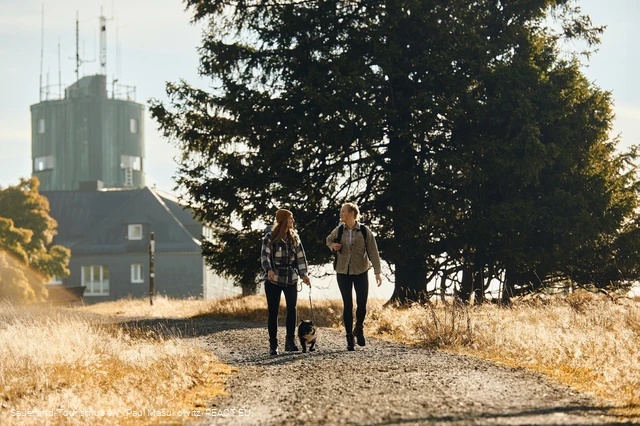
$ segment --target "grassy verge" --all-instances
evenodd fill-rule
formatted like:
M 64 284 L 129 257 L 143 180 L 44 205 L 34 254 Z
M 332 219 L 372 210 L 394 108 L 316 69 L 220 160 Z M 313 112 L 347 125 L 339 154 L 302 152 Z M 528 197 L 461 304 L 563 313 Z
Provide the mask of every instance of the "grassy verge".
M 71 424 L 80 423 L 121 424 L 140 424 L 173 421 L 193 412 L 195 408 L 203 406 L 203 400 L 223 394 L 225 379 L 232 369 L 217 360 L 213 355 L 177 338 L 163 336 L 148 330 L 123 327 L 79 313 L 59 308 L 22 308 L 0 303 L 0 424 Z
M 264 295 L 211 301 L 157 298 L 152 309 L 147 299 L 110 302 L 69 310 L 53 309 L 20 309 L 0 304 L 0 418 L 16 424 L 43 422 L 36 417 L 20 418 L 10 417 L 9 410 L 75 407 L 94 410 L 161 409 L 182 409 L 198 406 L 199 400 L 222 394 L 224 380 L 230 369 L 218 363 L 214 357 L 176 338 L 166 338 L 151 332 L 107 324 L 103 321 L 87 319 L 87 315 L 134 317 L 188 318 L 210 316 L 266 322 L 267 310 Z M 383 306 L 383 300 L 369 300 L 366 335 L 478 357 L 513 366 L 524 367 L 542 373 L 582 391 L 591 393 L 620 408 L 617 413 L 637 420 L 640 416 L 640 299 L 614 301 L 588 294 L 575 294 L 564 298 L 519 302 L 509 309 L 487 304 L 468 307 L 444 303 L 400 308 Z M 336 300 L 319 300 L 313 303 L 316 325 L 341 329 L 342 303 Z M 100 418 L 101 423 L 119 424 L 141 420 L 130 416 Z M 312 318 L 308 305 L 301 299 L 298 309 L 298 318 Z M 76 421 L 58 417 L 59 423 Z M 148 416 L 142 420 L 158 421 Z

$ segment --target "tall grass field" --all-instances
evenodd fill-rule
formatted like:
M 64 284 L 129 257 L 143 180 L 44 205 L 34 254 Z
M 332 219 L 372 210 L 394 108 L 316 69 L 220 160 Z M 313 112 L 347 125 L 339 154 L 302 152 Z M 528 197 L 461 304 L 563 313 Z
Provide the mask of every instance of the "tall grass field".
M 20 307 L 0 303 L 0 424 L 73 424 L 77 423 L 134 424 L 162 422 L 163 413 L 171 414 L 173 421 L 188 412 L 208 406 L 207 402 L 225 392 L 224 382 L 234 370 L 186 339 L 131 326 L 120 326 L 116 318 L 195 318 L 206 317 L 233 318 L 266 323 L 267 310 L 264 295 L 211 301 L 156 298 L 152 308 L 147 299 L 130 299 L 75 308 Z M 617 407 L 613 413 L 632 419 L 640 420 L 640 299 L 612 299 L 585 293 L 552 298 L 521 301 L 508 308 L 492 305 L 468 306 L 443 302 L 405 307 L 384 306 L 381 300 L 370 300 L 365 329 L 367 335 L 491 360 L 498 363 L 530 369 L 607 401 L 607 405 Z M 316 325 L 341 329 L 342 303 L 335 300 L 319 300 L 313 303 Z M 311 317 L 309 306 L 301 297 L 298 308 L 299 317 Z M 257 350 L 267 350 L 267 341 L 262 344 Z
M 155 423 L 164 419 L 185 417 L 204 405 L 204 401 L 224 393 L 224 382 L 233 369 L 221 363 L 211 354 L 174 336 L 162 336 L 154 331 L 120 326 L 100 317 L 68 309 L 47 307 L 16 307 L 5 303 L 0 305 L 0 424 L 128 424 Z

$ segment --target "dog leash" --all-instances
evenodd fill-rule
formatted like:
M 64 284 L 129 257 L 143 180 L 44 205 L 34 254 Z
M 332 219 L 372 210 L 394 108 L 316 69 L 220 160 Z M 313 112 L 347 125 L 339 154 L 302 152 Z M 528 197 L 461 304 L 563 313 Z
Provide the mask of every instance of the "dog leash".
M 311 315 L 312 320 L 315 325 L 314 309 L 313 311 L 313 309 L 311 295 L 311 286 L 309 286 L 309 300 Z

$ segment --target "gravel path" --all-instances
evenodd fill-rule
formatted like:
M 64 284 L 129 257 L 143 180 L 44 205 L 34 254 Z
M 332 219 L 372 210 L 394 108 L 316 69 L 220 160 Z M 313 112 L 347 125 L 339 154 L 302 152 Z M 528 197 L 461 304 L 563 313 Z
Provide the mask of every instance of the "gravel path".
M 227 383 L 229 395 L 213 401 L 209 414 L 193 424 L 256 425 L 295 424 L 319 425 L 330 424 L 384 425 L 389 424 L 453 425 L 559 425 L 618 424 L 624 422 L 611 416 L 595 400 L 536 374 L 520 369 L 498 366 L 486 361 L 369 338 L 365 347 L 357 347 L 355 352 L 347 352 L 344 334 L 335 330 L 322 328 L 318 330 L 318 350 L 312 353 L 282 353 L 276 357 L 269 356 L 266 325 L 246 322 L 200 318 L 162 326 L 182 330 L 183 337 L 197 339 L 198 344 L 240 370 Z M 280 327 L 280 351 L 283 351 L 285 330 Z

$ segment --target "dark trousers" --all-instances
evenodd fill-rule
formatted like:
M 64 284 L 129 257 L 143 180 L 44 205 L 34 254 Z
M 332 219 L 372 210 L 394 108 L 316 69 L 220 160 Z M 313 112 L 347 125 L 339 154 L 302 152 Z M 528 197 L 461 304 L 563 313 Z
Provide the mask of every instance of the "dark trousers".
M 344 327 L 347 334 L 351 334 L 353 329 L 353 306 L 352 289 L 355 289 L 357 306 L 356 313 L 356 327 L 362 329 L 366 313 L 366 307 L 368 295 L 368 271 L 359 275 L 337 274 L 337 281 L 342 296 L 344 309 L 343 312 Z
M 283 286 L 276 285 L 266 280 L 264 285 L 268 308 L 268 329 L 270 341 L 277 339 L 278 314 L 281 297 L 282 292 L 285 296 L 287 315 L 286 313 L 286 330 L 287 336 L 295 336 L 296 317 L 297 295 L 297 285 Z

